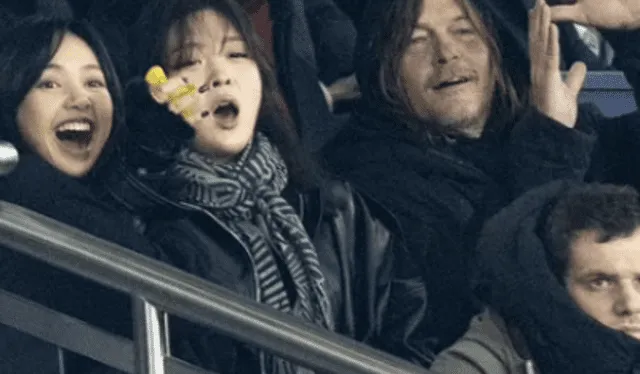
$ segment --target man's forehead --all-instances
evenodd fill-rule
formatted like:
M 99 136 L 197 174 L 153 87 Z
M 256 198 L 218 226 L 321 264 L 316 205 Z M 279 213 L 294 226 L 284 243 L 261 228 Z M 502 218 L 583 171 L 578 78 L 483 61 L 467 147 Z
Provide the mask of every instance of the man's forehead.
M 417 25 L 423 25 L 447 23 L 465 21 L 469 19 L 467 12 L 458 0 L 424 0 L 422 6 L 422 11 L 417 21 Z
M 604 242 L 601 242 L 601 234 L 593 230 L 581 232 L 572 242 L 570 249 L 570 258 L 569 265 L 572 271 L 581 273 L 590 272 L 601 272 L 611 274 L 640 274 L 640 230 L 637 230 L 630 235 L 612 238 Z

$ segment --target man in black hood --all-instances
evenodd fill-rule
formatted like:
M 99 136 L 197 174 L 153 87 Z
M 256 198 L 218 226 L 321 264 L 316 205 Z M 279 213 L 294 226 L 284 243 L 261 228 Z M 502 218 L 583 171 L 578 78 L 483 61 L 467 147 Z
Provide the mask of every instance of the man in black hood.
M 564 81 L 561 77 L 557 28 L 552 20 L 569 20 L 540 0 L 531 14 L 504 13 L 508 0 L 407 0 L 388 2 L 372 2 L 361 23 L 356 59 L 358 79 L 362 94 L 353 123 L 326 147 L 324 154 L 332 169 L 396 213 L 414 261 L 422 267 L 429 294 L 430 305 L 425 316 L 425 325 L 435 352 L 451 344 L 465 331 L 471 317 L 477 311 L 469 285 L 469 258 L 483 222 L 523 192 L 552 180 L 563 178 L 624 182 L 639 186 L 638 174 L 631 168 L 640 158 L 636 150 L 640 137 L 637 114 L 605 120 L 590 107 L 578 107 L 577 97 L 585 75 L 584 64 L 575 64 Z M 605 31 L 605 35 L 616 50 L 618 60 L 632 86 L 637 87 L 640 62 L 640 33 L 626 31 Z M 624 18 L 629 12 L 618 0 L 608 19 Z M 523 35 L 517 24 L 529 22 L 529 36 Z M 614 28 L 619 25 L 594 21 L 590 25 Z M 602 6 L 602 2 L 582 0 L 579 4 Z M 522 48 L 528 41 L 530 58 Z
M 602 184 L 575 184 L 562 181 L 532 190 L 515 201 L 488 222 L 479 241 L 477 264 L 479 272 L 477 283 L 478 295 L 493 308 L 474 318 L 466 335 L 455 344 L 437 357 L 431 369 L 439 373 L 486 374 L 543 373 L 548 374 L 596 373 L 600 374 L 635 373 L 640 369 L 640 195 L 631 187 Z

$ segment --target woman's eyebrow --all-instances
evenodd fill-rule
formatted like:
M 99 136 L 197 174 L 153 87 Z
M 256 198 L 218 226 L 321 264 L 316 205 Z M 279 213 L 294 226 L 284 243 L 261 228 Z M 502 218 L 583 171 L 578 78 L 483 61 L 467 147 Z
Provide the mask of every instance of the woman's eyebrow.
M 236 34 L 228 34 L 230 35 L 226 35 L 223 41 L 224 43 L 233 42 L 240 42 L 244 43 L 245 42 L 244 40 L 240 35 Z
M 191 49 L 198 49 L 202 47 L 202 44 L 197 42 L 186 42 L 179 45 L 174 48 L 169 52 L 169 56 L 171 56 L 184 50 Z
M 55 63 L 48 63 L 45 68 L 45 69 L 64 70 L 64 68 L 62 65 Z M 83 70 L 102 70 L 100 66 L 96 64 L 91 63 L 82 67 Z

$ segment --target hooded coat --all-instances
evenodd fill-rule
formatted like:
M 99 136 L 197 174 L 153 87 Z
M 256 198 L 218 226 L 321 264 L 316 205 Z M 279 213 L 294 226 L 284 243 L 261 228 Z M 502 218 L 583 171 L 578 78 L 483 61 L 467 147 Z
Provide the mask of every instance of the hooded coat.
M 528 192 L 488 221 L 479 240 L 476 256 L 477 273 L 475 286 L 480 298 L 491 306 L 502 318 L 493 313 L 480 317 L 485 319 L 484 327 L 480 328 L 477 320 L 463 339 L 437 358 L 433 368 L 443 373 L 525 373 L 508 364 L 523 363 L 524 359 L 532 360 L 536 368 L 536 372 L 548 374 L 570 374 L 587 373 L 610 374 L 627 374 L 640 372 L 640 342 L 623 333 L 603 326 L 580 309 L 554 274 L 547 260 L 549 256 L 543 229 L 549 213 L 557 200 L 575 184 L 565 181 L 557 181 Z M 524 348 L 517 352 L 514 345 L 518 337 L 523 338 Z M 518 329 L 519 335 L 510 334 L 506 326 Z M 463 345 L 471 343 L 477 345 L 471 349 Z M 488 370 L 492 364 L 502 369 Z M 462 363 L 461 356 L 469 359 Z
M 562 178 L 624 182 L 639 185 L 632 166 L 639 156 L 635 150 L 640 139 L 636 124 L 639 118 L 637 113 L 615 119 L 605 119 L 588 106 L 580 107 L 576 128 L 567 128 L 531 107 L 525 108 L 513 122 L 504 124 L 489 121 L 480 139 L 434 137 L 431 141 L 423 141 L 389 110 L 390 105 L 383 97 L 378 77 L 380 61 L 374 46 L 386 33 L 380 25 L 381 15 L 387 12 L 388 2 L 372 2 L 363 17 L 370 22 L 362 22 L 357 47 L 357 76 L 363 96 L 352 121 L 324 150 L 324 155 L 332 170 L 387 207 L 398 219 L 413 260 L 422 270 L 428 293 L 427 333 L 436 352 L 451 344 L 464 333 L 472 316 L 479 311 L 469 286 L 469 274 L 472 270 L 469 260 L 484 221 L 525 191 L 550 181 Z M 526 37 L 517 25 L 526 22 L 526 11 L 519 14 L 506 13 L 507 0 L 474 0 L 483 19 L 494 26 L 500 49 L 503 53 L 503 62 L 516 85 L 529 82 Z M 637 88 L 640 62 L 636 32 L 607 32 L 608 36 L 631 84 Z

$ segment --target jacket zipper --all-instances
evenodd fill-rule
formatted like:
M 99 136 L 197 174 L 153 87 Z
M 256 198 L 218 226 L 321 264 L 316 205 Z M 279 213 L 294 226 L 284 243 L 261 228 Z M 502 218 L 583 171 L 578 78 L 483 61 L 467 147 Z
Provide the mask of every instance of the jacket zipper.
M 244 250 L 246 255 L 250 262 L 252 267 L 252 282 L 255 294 L 256 301 L 261 302 L 261 292 L 257 282 L 258 276 L 256 269 L 256 265 L 254 260 L 249 250 L 238 236 L 230 228 L 214 215 L 207 210 L 198 206 L 187 203 L 181 202 L 180 205 L 199 212 L 206 215 L 219 225 L 239 243 Z
M 207 210 L 198 206 L 183 202 L 180 202 L 179 204 L 190 209 L 204 214 L 210 218 L 216 223 L 218 224 L 239 243 L 244 250 L 251 264 L 253 277 L 252 278 L 256 301 L 261 303 L 261 292 L 257 282 L 258 276 L 255 262 L 249 250 L 237 235 L 230 228 L 214 215 Z M 266 364 L 264 350 L 259 349 L 259 354 L 260 370 L 261 374 L 266 374 Z
M 180 207 L 205 214 L 218 224 L 239 243 L 244 250 L 252 266 L 253 284 L 256 301 L 261 303 L 261 292 L 257 282 L 258 277 L 255 262 L 249 250 L 235 233 L 225 224 L 214 215 L 207 210 L 195 205 L 183 202 L 177 203 L 157 194 L 154 190 L 150 188 L 129 173 L 125 172 L 127 179 L 135 189 L 136 188 L 148 197 L 150 195 L 154 202 L 165 204 L 176 207 Z M 260 370 L 261 374 L 266 374 L 266 364 L 264 350 L 260 349 L 259 352 Z M 112 192 L 113 197 L 118 195 Z

